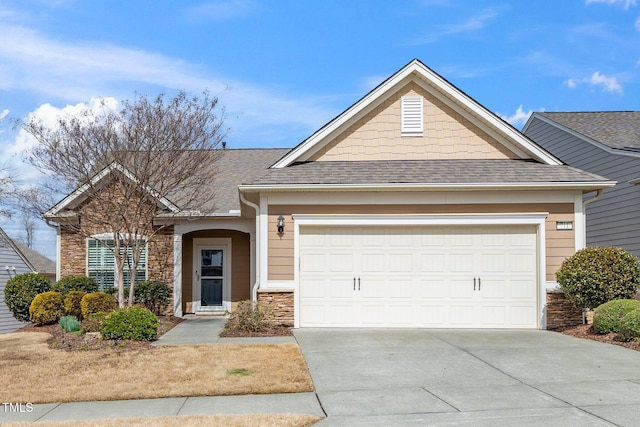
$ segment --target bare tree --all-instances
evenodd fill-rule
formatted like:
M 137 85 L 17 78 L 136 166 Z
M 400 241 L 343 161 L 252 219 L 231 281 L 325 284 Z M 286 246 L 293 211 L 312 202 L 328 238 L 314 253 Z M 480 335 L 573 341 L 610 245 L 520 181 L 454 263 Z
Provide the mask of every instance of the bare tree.
M 14 185 L 15 181 L 15 177 L 13 176 L 8 168 L 4 166 L 0 166 L 0 216 L 11 217 L 11 205 L 12 197 L 15 191 Z
M 125 306 L 124 285 L 124 272 L 127 267 L 130 273 L 129 305 L 133 304 L 136 273 L 145 245 L 177 221 L 199 214 L 198 208 L 211 199 L 214 186 L 216 148 L 225 135 L 223 128 L 223 112 L 219 112 L 217 99 L 205 92 L 201 97 L 188 97 L 184 92 L 167 99 L 163 93 L 153 99 L 139 95 L 132 101 L 123 101 L 118 111 L 109 109 L 104 103 L 100 111 L 85 110 L 80 117 L 60 117 L 55 127 L 46 126 L 35 118 L 24 123 L 23 128 L 39 142 L 29 155 L 29 161 L 42 172 L 50 176 L 58 186 L 57 191 L 85 195 L 87 202 L 79 206 L 67 205 L 64 212 L 49 212 L 47 219 L 56 221 L 56 225 L 83 236 L 96 238 L 113 252 L 115 264 L 115 281 L 120 307 Z M 162 217 L 162 224 L 153 224 L 156 217 Z

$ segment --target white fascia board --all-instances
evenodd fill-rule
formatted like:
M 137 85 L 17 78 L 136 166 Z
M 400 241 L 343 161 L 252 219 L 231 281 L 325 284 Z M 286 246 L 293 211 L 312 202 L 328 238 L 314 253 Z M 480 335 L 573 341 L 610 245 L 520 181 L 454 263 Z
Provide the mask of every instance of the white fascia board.
M 609 146 L 591 138 L 552 120 L 537 113 L 533 113 L 523 128 L 524 133 L 528 128 L 536 119 L 546 123 L 561 130 L 610 154 L 639 158 L 640 158 L 640 152 L 637 152 L 624 149 L 608 147 Z
M 494 213 L 480 214 L 433 214 L 383 215 L 367 214 L 363 215 L 357 214 L 292 214 L 296 225 L 325 225 L 329 226 L 344 225 L 348 226 L 363 225 L 397 226 L 416 225 L 505 225 L 542 224 L 550 213 L 547 212 L 526 212 L 522 213 L 510 213 L 498 214 Z
M 578 198 L 582 199 L 584 191 L 571 189 L 542 190 L 510 191 L 497 190 L 477 191 L 473 190 L 459 191 L 418 191 L 412 192 L 402 191 L 369 192 L 357 191 L 345 192 L 285 192 L 263 193 L 268 197 L 269 205 L 446 205 L 477 204 L 481 205 L 492 204 L 522 204 L 573 203 Z
M 239 190 L 243 192 L 320 191 L 413 191 L 420 190 L 439 191 L 462 190 L 505 189 L 572 189 L 593 190 L 603 188 L 613 187 L 616 183 L 615 181 L 593 181 L 591 182 L 555 182 L 499 183 L 469 183 L 461 184 L 457 183 L 449 184 L 410 183 L 394 184 L 300 184 L 296 185 L 282 184 L 256 185 L 239 185 Z

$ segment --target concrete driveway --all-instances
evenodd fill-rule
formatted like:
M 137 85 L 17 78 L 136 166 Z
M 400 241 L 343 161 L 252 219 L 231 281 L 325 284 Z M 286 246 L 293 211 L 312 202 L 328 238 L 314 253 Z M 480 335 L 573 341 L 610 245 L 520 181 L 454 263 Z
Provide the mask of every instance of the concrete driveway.
M 640 352 L 544 331 L 431 330 L 299 329 L 294 332 L 308 364 L 320 402 L 327 416 L 318 426 L 395 425 L 550 426 L 636 426 L 640 424 Z

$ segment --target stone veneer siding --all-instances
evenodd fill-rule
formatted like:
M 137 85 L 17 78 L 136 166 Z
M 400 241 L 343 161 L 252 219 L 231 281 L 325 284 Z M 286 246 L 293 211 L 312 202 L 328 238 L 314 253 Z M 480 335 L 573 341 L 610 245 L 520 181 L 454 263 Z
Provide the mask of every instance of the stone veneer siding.
M 582 324 L 582 310 L 575 308 L 562 290 L 547 290 L 546 299 L 547 304 L 546 311 L 547 330 L 556 330 L 576 326 Z
M 582 324 L 582 311 L 574 307 L 562 290 L 547 290 L 547 330 L 557 330 Z M 266 304 L 272 311 L 275 322 L 280 325 L 293 326 L 294 322 L 294 295 L 292 291 L 284 290 L 272 290 L 264 289 L 258 291 L 258 301 Z
M 270 289 L 268 290 L 264 289 L 262 290 L 258 290 L 258 302 L 263 303 L 272 311 L 272 321 L 279 325 L 294 327 L 294 295 L 293 291 L 285 290 Z

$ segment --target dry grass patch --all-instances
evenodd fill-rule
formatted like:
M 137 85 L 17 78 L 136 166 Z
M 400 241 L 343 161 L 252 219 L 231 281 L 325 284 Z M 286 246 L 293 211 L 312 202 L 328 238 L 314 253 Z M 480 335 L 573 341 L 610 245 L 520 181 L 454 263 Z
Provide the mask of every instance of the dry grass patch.
M 0 401 L 40 403 L 173 397 L 305 392 L 313 391 L 313 384 L 299 347 L 294 344 L 221 344 L 190 346 L 145 347 L 132 349 L 113 347 L 96 350 L 68 352 L 49 348 L 46 341 L 51 337 L 48 333 L 37 332 L 29 333 L 20 332 L 0 336 Z M 247 375 L 234 375 L 233 372 L 247 372 Z
M 252 426 L 275 427 L 305 427 L 310 426 L 323 418 L 317 416 L 301 414 L 267 414 L 233 415 L 223 415 L 195 416 L 183 416 L 105 420 L 83 420 L 82 425 L 86 427 L 119 427 L 125 424 L 129 427 L 168 427 L 172 426 L 191 427 L 198 427 L 212 425 L 230 427 L 247 427 Z M 38 422 L 37 426 L 46 427 L 73 427 L 78 425 L 78 421 L 66 421 L 64 422 Z M 14 427 L 30 426 L 34 424 L 22 422 L 18 423 L 7 423 L 2 425 Z

